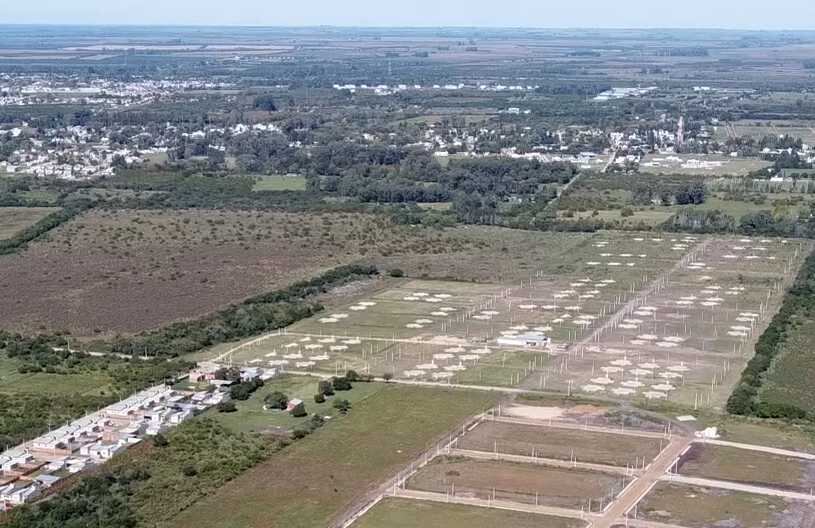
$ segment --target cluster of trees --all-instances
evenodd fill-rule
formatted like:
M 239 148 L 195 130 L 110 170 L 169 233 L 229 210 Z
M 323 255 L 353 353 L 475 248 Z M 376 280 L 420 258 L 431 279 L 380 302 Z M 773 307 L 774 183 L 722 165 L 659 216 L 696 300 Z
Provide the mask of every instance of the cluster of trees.
M 246 401 L 260 388 L 264 386 L 264 382 L 261 378 L 256 378 L 251 380 L 238 382 L 229 387 L 229 394 L 232 400 L 241 401 Z
M 680 205 L 696 205 L 704 203 L 706 198 L 706 189 L 704 183 L 700 182 L 691 182 L 686 184 L 665 186 L 655 185 L 640 185 L 634 188 L 632 202 L 637 205 L 661 205 L 665 206 Z
M 719 210 L 709 210 L 705 211 L 688 208 L 684 208 L 674 215 L 659 227 L 663 229 L 678 232 L 687 231 L 701 233 L 735 233 L 752 236 L 756 235 L 771 236 L 790 236 L 811 238 L 815 237 L 815 218 L 812 211 L 799 216 L 777 215 L 768 209 L 749 213 L 742 216 L 737 222 L 734 217 Z
M 788 333 L 799 318 L 811 318 L 815 313 L 815 256 L 810 255 L 806 260 L 792 288 L 785 297 L 782 306 L 756 344 L 755 349 L 756 354 L 749 362 L 742 374 L 740 381 L 728 400 L 727 411 L 732 414 L 757 416 L 767 418 L 801 419 L 811 417 L 807 411 L 791 404 L 762 401 L 760 391 L 765 375 L 772 365 L 775 358 L 783 352 Z
M 403 203 L 416 202 L 446 202 L 457 196 L 476 194 L 486 196 L 490 200 L 504 200 L 511 196 L 524 196 L 537 194 L 545 185 L 555 183 L 564 184 L 576 175 L 577 169 L 568 163 L 542 163 L 537 161 L 498 157 L 453 159 L 444 168 L 427 152 L 413 152 L 403 157 L 387 161 L 392 163 L 364 163 L 350 167 L 336 174 L 312 173 L 309 177 L 309 188 L 356 198 L 363 202 Z

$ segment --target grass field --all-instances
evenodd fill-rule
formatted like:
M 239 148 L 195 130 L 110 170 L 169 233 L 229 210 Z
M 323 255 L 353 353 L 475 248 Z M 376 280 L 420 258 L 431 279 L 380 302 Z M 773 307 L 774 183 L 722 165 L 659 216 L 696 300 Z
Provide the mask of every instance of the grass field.
M 431 503 L 412 500 L 390 498 L 382 501 L 354 524 L 355 528 L 503 528 L 509 526 L 513 528 L 581 528 L 586 525 L 582 521 L 544 516 L 520 512 L 497 510 L 449 504 Z
M 225 485 L 216 493 L 192 507 L 168 525 L 174 528 L 190 528 L 204 526 L 211 528 L 310 528 L 327 525 L 350 506 L 367 495 L 377 484 L 395 473 L 468 417 L 484 410 L 495 403 L 495 396 L 490 394 L 399 386 L 384 386 L 374 395 L 355 405 L 348 417 L 331 422 L 318 432 L 295 444 Z
M 22 374 L 17 371 L 21 363 L 15 360 L 0 356 L 0 392 L 13 394 L 18 393 L 37 393 L 62 395 L 73 394 L 96 395 L 110 385 L 111 381 L 110 377 L 101 372 L 92 372 L 81 374 L 70 374 L 66 375 L 42 373 L 28 373 Z
M 815 350 L 812 346 L 812 341 L 815 336 L 815 320 L 803 315 L 797 318 L 796 323 L 787 334 L 782 347 L 782 351 L 766 376 L 766 380 L 760 392 L 761 399 L 769 403 L 784 404 L 790 404 L 811 413 L 815 411 L 815 393 L 812 389 L 812 378 L 811 374 L 815 368 Z
M 771 454 L 717 446 L 694 445 L 680 467 L 680 472 L 684 475 L 774 487 L 808 492 L 815 483 L 810 477 L 815 471 L 815 463 L 803 460 Z
M 458 457 L 439 457 L 409 478 L 405 486 L 410 489 L 467 497 L 476 497 L 486 500 L 490 498 L 515 502 L 576 509 L 584 508 L 588 511 L 600 511 L 626 484 L 622 477 L 574 469 L 564 469 L 502 461 L 476 460 Z
M 306 188 L 306 180 L 304 176 L 296 175 L 263 175 L 257 177 L 257 181 L 253 187 L 253 191 L 304 191 Z
M 59 208 L 39 207 L 0 207 L 0 240 L 8 239 L 24 229 L 36 223 L 50 214 L 59 210 Z
M 809 427 L 789 424 L 770 423 L 761 421 L 729 416 L 716 416 L 710 420 L 710 424 L 718 427 L 719 433 L 725 440 L 742 443 L 751 443 L 775 448 L 797 450 L 808 452 L 815 452 L 815 436 Z
M 638 518 L 690 528 L 708 528 L 716 526 L 724 526 L 736 528 L 780 528 L 784 526 L 805 526 L 793 524 L 784 525 L 779 521 L 790 506 L 782 498 L 753 495 L 744 493 L 659 483 L 637 506 Z
M 356 383 L 351 391 L 339 392 L 334 396 L 327 399 L 325 403 L 316 404 L 312 398 L 317 392 L 318 380 L 314 378 L 294 376 L 287 376 L 270 380 L 247 401 L 236 402 L 238 410 L 233 413 L 221 413 L 213 409 L 206 414 L 215 419 L 233 431 L 266 433 L 290 431 L 304 425 L 309 418 L 296 418 L 284 411 L 271 411 L 263 409 L 263 400 L 265 396 L 276 391 L 284 392 L 290 399 L 298 398 L 304 401 L 307 412 L 325 417 L 335 417 L 338 413 L 333 407 L 333 402 L 339 399 L 348 400 L 354 406 L 385 388 L 385 385 L 377 383 Z
M 462 449 L 491 452 L 495 450 L 500 453 L 529 456 L 569 460 L 574 456 L 578 461 L 612 465 L 624 467 L 644 458 L 649 461 L 659 453 L 661 445 L 659 440 L 620 435 L 608 434 L 530 426 L 498 422 L 484 422 L 458 441 L 457 447 Z

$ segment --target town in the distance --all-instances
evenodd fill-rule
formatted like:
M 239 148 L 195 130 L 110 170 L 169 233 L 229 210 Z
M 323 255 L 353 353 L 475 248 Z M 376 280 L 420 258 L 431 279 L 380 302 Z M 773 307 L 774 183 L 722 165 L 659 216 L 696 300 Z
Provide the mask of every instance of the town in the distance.
M 198 528 L 815 528 L 815 349 L 815 30 L 637 29 L 0 25 L 0 528 Z

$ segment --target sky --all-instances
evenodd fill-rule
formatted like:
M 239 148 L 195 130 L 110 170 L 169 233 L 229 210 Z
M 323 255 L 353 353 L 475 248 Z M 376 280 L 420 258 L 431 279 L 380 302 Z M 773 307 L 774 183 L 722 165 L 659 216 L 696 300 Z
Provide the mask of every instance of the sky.
M 332 25 L 339 26 L 435 26 L 640 28 L 661 27 L 682 28 L 783 29 L 815 29 L 815 0 L 486 0 L 155 0 L 0 0 L 0 24 L 128 24 L 294 26 Z

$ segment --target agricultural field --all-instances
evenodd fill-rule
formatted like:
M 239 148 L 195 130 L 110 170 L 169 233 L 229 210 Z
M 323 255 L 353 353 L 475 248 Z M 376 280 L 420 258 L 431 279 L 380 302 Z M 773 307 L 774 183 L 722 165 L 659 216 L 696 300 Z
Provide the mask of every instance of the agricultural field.
M 707 528 L 715 526 L 726 526 L 736 528 L 753 528 L 757 527 L 780 528 L 807 527 L 815 520 L 815 512 L 806 505 L 787 501 L 782 498 L 724 490 L 677 485 L 663 482 L 659 484 L 638 504 L 636 518 L 644 520 L 691 528 Z
M 50 214 L 59 210 L 59 208 L 41 207 L 0 207 L 0 240 L 9 239 L 21 231 L 43 219 Z
M 335 423 L 329 422 L 318 432 L 294 444 L 228 483 L 211 496 L 199 502 L 181 514 L 168 525 L 177 528 L 206 526 L 214 528 L 230 528 L 237 525 L 248 528 L 310 528 L 327 525 L 338 518 L 348 508 L 373 492 L 379 484 L 402 468 L 471 416 L 487 409 L 496 403 L 496 396 L 485 393 L 389 385 L 353 406 L 349 415 Z
M 382 501 L 354 524 L 354 528 L 421 528 L 434 527 L 457 528 L 504 528 L 509 525 L 515 528 L 583 528 L 586 524 L 581 521 L 520 512 L 496 510 L 458 505 L 424 502 L 394 498 L 390 498 Z

